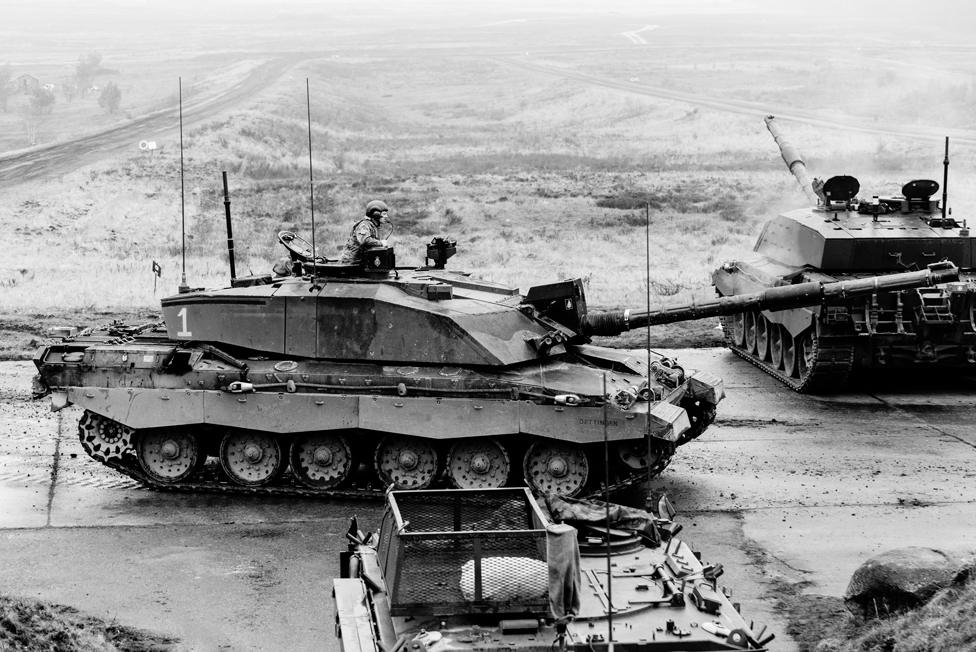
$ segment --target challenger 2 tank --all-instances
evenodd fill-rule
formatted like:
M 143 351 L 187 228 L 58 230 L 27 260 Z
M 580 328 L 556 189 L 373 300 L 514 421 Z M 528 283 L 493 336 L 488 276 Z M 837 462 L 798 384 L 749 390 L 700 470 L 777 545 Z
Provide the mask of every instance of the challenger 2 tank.
M 775 637 L 766 627 L 745 620 L 731 600 L 731 592 L 718 584 L 723 565 L 705 562 L 682 536 L 669 501 L 661 500 L 656 515 L 636 509 L 552 498 L 537 502 L 525 488 L 488 490 L 392 491 L 377 534 L 361 532 L 355 517 L 347 534 L 349 549 L 340 553 L 340 577 L 333 580 L 336 628 L 341 652 L 377 652 L 400 649 L 428 652 L 572 650 L 582 652 L 619 648 L 639 652 L 689 650 L 704 652 L 764 649 Z
M 497 487 L 523 480 L 536 491 L 577 496 L 596 484 L 589 469 L 603 464 L 603 440 L 609 441 L 612 485 L 622 485 L 660 473 L 678 447 L 703 434 L 724 395 L 722 380 L 705 371 L 687 371 L 665 356 L 595 347 L 588 338 L 645 326 L 751 310 L 822 304 L 873 290 L 872 279 L 830 285 L 815 282 L 661 311 L 588 312 L 580 279 L 533 287 L 525 293 L 445 268 L 445 262 L 456 250 L 456 241 L 435 237 L 422 267 L 397 267 L 392 247 L 371 248 L 360 265 L 346 265 L 314 256 L 308 242 L 288 231 L 278 235 L 290 255 L 290 265 L 276 265 L 277 274 L 233 279 L 229 288 L 193 289 L 162 299 L 163 322 L 136 326 L 117 324 L 88 330 L 41 349 L 36 356 L 38 396 L 50 392 L 56 410 L 71 403 L 84 409 L 79 426 L 80 441 L 91 457 L 152 487 L 191 490 L 209 489 L 296 494 L 357 493 L 370 487 L 422 488 L 445 481 L 459 488 Z M 953 270 L 926 271 L 881 279 L 895 288 L 937 283 Z
M 947 209 L 944 186 L 941 205 L 935 196 L 940 186 L 936 181 L 920 179 L 903 184 L 901 194 L 858 199 L 860 185 L 856 178 L 844 175 L 810 180 L 797 149 L 785 140 L 772 115 L 765 120 L 786 164 L 812 205 L 780 214 L 765 224 L 749 258 L 724 264 L 712 274 L 718 296 L 731 297 L 807 281 L 833 282 L 921 269 L 946 258 L 959 267 L 960 280 L 925 287 L 896 290 L 880 288 L 858 300 L 835 306 L 811 306 L 785 311 L 754 310 L 722 319 L 727 345 L 736 353 L 796 390 L 811 392 L 837 391 L 844 386 L 852 372 L 859 369 L 971 369 L 976 367 L 976 242 L 964 220 L 956 220 Z M 948 141 L 944 163 L 948 167 Z

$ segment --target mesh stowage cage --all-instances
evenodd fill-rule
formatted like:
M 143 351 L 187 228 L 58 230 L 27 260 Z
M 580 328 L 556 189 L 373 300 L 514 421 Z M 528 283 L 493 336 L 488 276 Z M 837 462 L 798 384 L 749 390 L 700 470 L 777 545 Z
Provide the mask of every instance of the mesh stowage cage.
M 384 526 L 394 530 L 389 538 L 381 536 L 381 556 L 386 555 L 386 579 L 394 615 L 439 615 L 484 612 L 511 613 L 542 613 L 547 609 L 548 583 L 545 519 L 531 495 L 525 489 L 499 489 L 484 491 L 439 491 L 393 492 L 389 499 L 394 518 L 384 518 Z

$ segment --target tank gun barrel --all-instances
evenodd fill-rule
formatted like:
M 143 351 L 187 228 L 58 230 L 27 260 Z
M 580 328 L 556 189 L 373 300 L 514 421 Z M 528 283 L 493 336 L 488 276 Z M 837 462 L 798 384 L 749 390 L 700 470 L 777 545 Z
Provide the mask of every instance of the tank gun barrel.
M 648 311 L 634 311 L 628 310 L 586 314 L 582 322 L 582 329 L 585 335 L 614 336 L 626 331 L 644 327 L 761 310 L 773 311 L 826 304 L 836 304 L 865 295 L 876 293 L 926 287 L 958 280 L 958 268 L 947 262 L 930 265 L 926 270 L 885 275 L 847 281 L 825 282 L 815 281 L 769 288 L 760 292 L 718 298 L 708 301 Z
M 796 147 L 786 140 L 775 121 L 774 116 L 770 115 L 763 118 L 766 126 L 780 150 L 781 155 L 788 169 L 796 179 L 804 193 L 812 203 L 818 204 L 818 197 L 807 174 L 806 166 Z

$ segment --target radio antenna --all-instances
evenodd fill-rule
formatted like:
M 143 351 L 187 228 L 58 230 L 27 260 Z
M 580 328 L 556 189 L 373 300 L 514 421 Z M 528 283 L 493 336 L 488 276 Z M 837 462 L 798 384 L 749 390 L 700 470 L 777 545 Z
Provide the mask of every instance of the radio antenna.
M 645 250 L 646 284 L 646 309 L 648 314 L 650 314 L 650 246 L 649 223 L 649 202 L 645 202 Z M 654 397 L 650 386 L 651 364 L 651 352 L 650 348 L 651 334 L 651 326 L 649 321 L 646 327 L 646 346 L 647 350 L 646 367 L 647 378 L 646 380 L 648 396 L 648 401 L 653 401 Z M 646 433 L 648 461 L 652 459 L 650 428 L 650 421 L 648 418 L 647 423 L 647 433 Z M 651 465 L 649 463 L 647 467 L 648 471 L 647 478 L 649 482 L 652 477 Z
M 948 178 L 949 156 L 949 137 L 946 135 L 945 140 L 944 172 L 943 183 L 942 210 L 942 218 L 944 222 L 947 215 L 947 190 Z
M 607 598 L 608 638 L 609 652 L 613 651 L 614 647 L 613 624 L 612 558 L 611 547 L 610 516 L 609 471 L 609 455 L 608 432 L 607 426 L 608 422 L 607 406 L 609 399 L 607 392 L 607 375 L 605 371 L 602 376 L 603 390 L 603 412 L 602 416 L 604 453 L 604 493 L 606 528 L 606 542 L 607 584 L 606 588 Z
M 225 169 L 222 173 L 223 192 L 226 222 L 227 242 L 231 284 L 233 286 L 236 279 L 235 256 L 235 251 L 231 217 L 229 192 L 228 187 L 227 172 Z
M 314 275 L 316 256 L 315 231 L 314 202 L 313 161 L 312 163 L 312 138 L 310 108 L 310 100 L 309 81 L 306 77 L 307 122 L 308 128 L 309 158 L 309 188 L 310 202 L 311 224 L 312 265 Z
M 180 143 L 180 174 L 181 196 L 181 228 L 182 234 L 181 238 L 182 262 L 182 268 L 181 283 L 179 287 L 179 293 L 189 292 L 186 276 L 186 244 L 185 219 L 184 167 L 183 144 L 182 91 L 182 84 L 181 77 L 178 78 L 179 88 L 179 121 Z

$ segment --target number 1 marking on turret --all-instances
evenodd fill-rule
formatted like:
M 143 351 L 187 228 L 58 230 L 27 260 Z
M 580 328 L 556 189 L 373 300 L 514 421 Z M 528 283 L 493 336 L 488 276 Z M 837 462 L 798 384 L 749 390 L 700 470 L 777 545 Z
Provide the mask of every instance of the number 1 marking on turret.
M 192 332 L 188 330 L 187 321 L 187 310 L 184 306 L 176 315 L 182 319 L 182 329 L 177 333 L 177 337 L 192 337 Z

